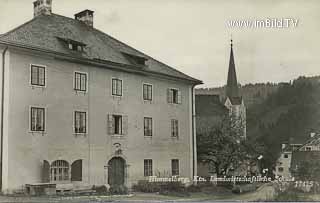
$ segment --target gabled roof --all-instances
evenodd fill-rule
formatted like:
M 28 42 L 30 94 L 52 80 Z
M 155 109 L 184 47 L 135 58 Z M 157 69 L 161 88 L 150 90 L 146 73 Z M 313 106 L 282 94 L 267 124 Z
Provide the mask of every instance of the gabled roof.
M 219 95 L 195 95 L 195 107 L 196 115 L 199 116 L 216 116 L 220 117 L 229 113 L 228 109 L 220 102 Z
M 305 142 L 306 143 L 302 145 L 299 149 L 300 150 L 307 146 L 320 146 L 320 134 L 316 135 Z
M 228 97 L 232 105 L 241 105 L 242 103 L 242 97 Z
M 139 59 L 146 59 L 146 66 L 142 67 L 141 69 L 146 72 L 157 73 L 171 77 L 185 80 L 197 84 L 201 84 L 202 82 L 168 66 L 127 45 L 104 33 L 77 20 L 59 15 L 55 14 L 49 15 L 41 15 L 36 17 L 11 31 L 0 36 L 0 43 L 6 43 L 24 45 L 22 46 L 37 48 L 73 56 L 81 57 L 85 59 L 104 61 L 135 66 L 125 54 L 135 56 Z M 83 52 L 79 53 L 68 48 L 63 40 L 60 39 L 69 39 L 86 45 Z

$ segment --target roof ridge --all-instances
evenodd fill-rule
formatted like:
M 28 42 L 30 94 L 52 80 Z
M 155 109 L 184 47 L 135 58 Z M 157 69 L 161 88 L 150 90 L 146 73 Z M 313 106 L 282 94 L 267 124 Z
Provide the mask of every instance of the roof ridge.
M 98 29 L 94 27 L 87 27 L 106 36 L 109 38 L 110 38 L 118 43 L 119 43 L 138 53 L 151 59 L 165 66 L 178 73 L 188 77 L 191 79 L 198 81 L 201 81 L 188 75 L 162 62 L 147 54 L 142 52 L 127 44 L 106 33 L 105 32 Z M 69 17 L 54 13 L 51 14 L 61 17 L 68 18 L 69 20 L 73 20 L 76 21 L 76 20 L 70 17 Z M 111 46 L 110 46 L 112 49 L 120 53 L 122 53 L 118 51 L 118 50 Z M 99 38 L 101 37 L 99 36 L 98 36 Z
M 183 74 L 183 75 L 191 78 L 195 80 L 200 81 L 200 80 L 194 78 L 174 68 L 158 60 L 153 57 L 152 57 L 149 55 L 142 52 L 127 44 L 121 41 L 106 33 L 96 28 L 93 28 L 94 30 L 99 32 L 114 40 L 119 43 L 120 43 L 137 52 L 140 54 L 145 56 L 165 66 L 178 73 Z

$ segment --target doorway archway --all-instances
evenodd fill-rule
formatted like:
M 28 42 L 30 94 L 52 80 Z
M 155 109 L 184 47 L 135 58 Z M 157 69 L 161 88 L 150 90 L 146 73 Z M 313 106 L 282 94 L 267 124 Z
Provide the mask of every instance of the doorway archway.
M 119 157 L 113 157 L 108 163 L 108 183 L 111 187 L 116 186 L 124 185 L 125 181 L 125 161 L 123 158 Z

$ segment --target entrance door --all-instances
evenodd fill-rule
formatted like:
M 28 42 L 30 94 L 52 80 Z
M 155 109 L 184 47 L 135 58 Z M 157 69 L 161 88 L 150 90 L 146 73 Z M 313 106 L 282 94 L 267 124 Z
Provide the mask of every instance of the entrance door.
M 108 184 L 111 186 L 117 186 L 124 185 L 125 167 L 125 160 L 119 157 L 114 157 L 116 158 L 112 158 L 108 163 L 109 168 L 108 169 Z

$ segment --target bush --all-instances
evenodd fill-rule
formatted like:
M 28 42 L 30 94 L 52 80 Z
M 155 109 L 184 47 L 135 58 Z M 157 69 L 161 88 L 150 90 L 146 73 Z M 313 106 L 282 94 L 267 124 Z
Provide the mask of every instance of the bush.
M 106 186 L 105 185 L 99 186 L 95 186 L 95 184 L 92 188 L 92 190 L 96 191 L 97 194 L 108 194 L 108 190 Z
M 232 188 L 232 192 L 235 193 L 239 194 L 241 193 L 252 192 L 256 190 L 257 188 L 256 184 L 247 184 L 245 185 L 236 185 Z
M 202 186 L 198 184 L 199 185 L 191 185 L 186 188 L 188 192 L 194 193 L 197 192 L 201 192 L 201 190 L 203 186 Z
M 140 180 L 142 181 L 138 181 L 138 183 L 132 186 L 133 191 L 140 192 L 151 193 L 160 192 L 160 183 L 156 182 L 151 182 L 144 180 Z
M 110 187 L 109 192 L 111 193 L 109 194 L 118 195 L 123 195 L 128 194 L 128 189 L 127 187 L 123 185 L 118 185 L 120 186 L 114 186 Z
M 133 191 L 138 192 L 153 193 L 158 192 L 163 195 L 181 196 L 185 196 L 189 195 L 187 188 L 180 182 L 151 182 L 144 180 L 142 180 L 140 181 L 132 187 Z
M 183 196 L 181 197 L 188 196 L 189 196 L 189 194 L 186 187 L 180 182 L 169 182 L 162 184 L 160 187 L 160 191 L 159 193 L 163 195 L 178 196 Z

